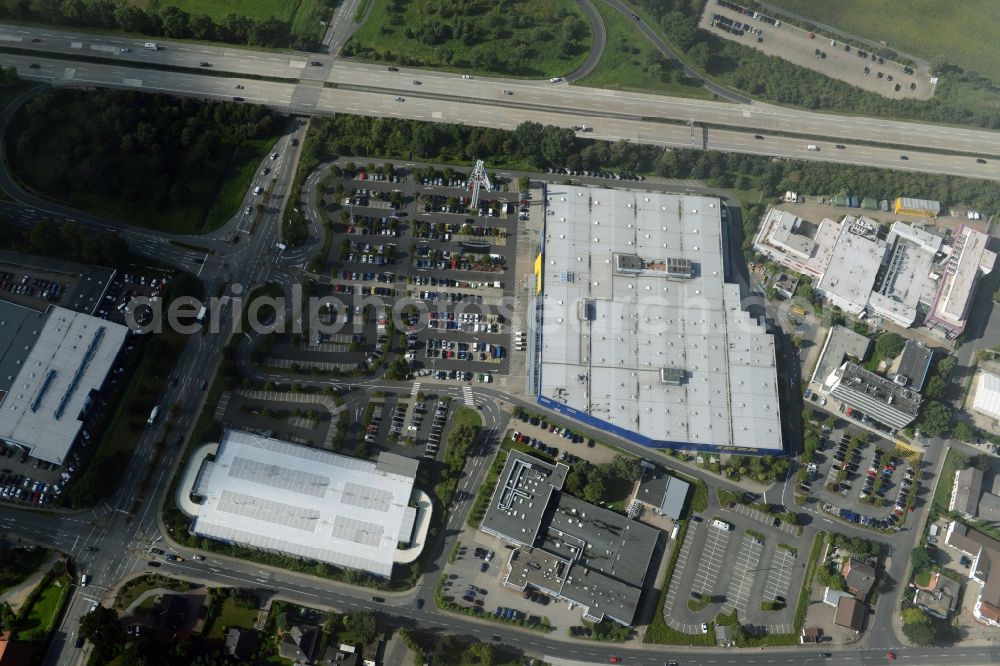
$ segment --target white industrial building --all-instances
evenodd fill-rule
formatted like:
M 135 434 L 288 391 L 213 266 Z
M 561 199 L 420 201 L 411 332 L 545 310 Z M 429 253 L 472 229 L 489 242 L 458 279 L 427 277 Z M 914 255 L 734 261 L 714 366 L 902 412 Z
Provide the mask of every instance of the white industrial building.
M 973 410 L 994 419 L 1000 420 L 1000 377 L 990 373 L 983 372 L 977 377 L 973 403 Z
M 814 278 L 816 292 L 834 305 L 853 315 L 869 314 L 907 328 L 916 324 L 922 313 L 926 313 L 925 325 L 942 329 L 950 338 L 959 335 L 964 329 L 978 278 L 992 271 L 997 256 L 987 248 L 989 236 L 969 228 L 960 229 L 952 243 L 946 246 L 943 237 L 924 228 L 898 221 L 893 223 L 885 236 L 878 223 L 866 217 L 845 216 L 839 223 L 826 218 L 817 226 L 786 211 L 771 208 L 767 212 L 754 238 L 755 251 L 791 270 Z
M 782 444 L 773 336 L 743 309 L 739 286 L 724 281 L 729 249 L 724 233 L 720 200 L 710 197 L 552 185 L 547 192 L 544 246 L 541 267 L 543 288 L 536 304 L 534 371 L 538 400 L 543 405 L 646 446 L 732 450 L 738 452 L 780 452 Z
M 227 430 L 212 459 L 203 461 L 190 494 L 203 500 L 192 509 L 195 514 L 191 532 L 197 535 L 366 571 L 389 578 L 399 545 L 411 542 L 418 508 L 411 506 L 418 460 L 383 452 L 375 462 L 348 457 L 253 434 Z
M 0 300 L 0 439 L 26 449 L 33 458 L 61 465 L 82 429 L 82 418 L 90 404 L 92 392 L 100 389 L 114 364 L 128 332 L 125 326 L 61 307 L 51 307 L 41 312 Z

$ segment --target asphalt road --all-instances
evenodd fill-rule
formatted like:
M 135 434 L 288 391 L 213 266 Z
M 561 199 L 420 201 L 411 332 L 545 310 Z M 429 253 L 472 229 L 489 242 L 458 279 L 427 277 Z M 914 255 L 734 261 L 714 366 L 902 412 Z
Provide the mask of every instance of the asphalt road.
M 603 56 L 606 46 L 607 36 L 606 29 L 601 16 L 594 6 L 592 0 L 580 0 L 580 7 L 586 15 L 593 35 L 593 42 L 587 58 L 581 66 L 572 72 L 565 75 L 565 79 L 571 83 L 584 78 L 592 72 L 599 64 Z
M 54 29 L 0 24 L 0 45 L 39 51 L 31 62 L 49 61 L 57 70 L 26 71 L 22 74 L 67 80 L 67 70 L 73 70 L 70 78 L 90 80 L 94 64 L 78 62 L 53 62 L 49 59 L 70 53 L 110 59 L 112 67 L 92 83 L 166 90 L 183 93 L 229 96 L 240 74 L 288 79 L 280 82 L 245 80 L 247 100 L 281 106 L 295 103 L 295 110 L 310 113 L 309 104 L 321 89 L 320 83 L 384 89 L 381 96 L 389 100 L 414 93 L 441 98 L 460 96 L 476 106 L 491 107 L 493 119 L 520 122 L 519 112 L 527 105 L 538 105 L 553 114 L 577 116 L 572 121 L 564 117 L 558 124 L 573 125 L 583 119 L 598 129 L 609 115 L 634 120 L 649 119 L 699 122 L 767 132 L 776 131 L 799 134 L 803 150 L 807 142 L 800 137 L 831 137 L 846 142 L 861 141 L 906 146 L 913 150 L 924 148 L 967 152 L 971 155 L 1000 155 L 1000 133 L 975 129 L 812 112 L 757 103 L 739 104 L 578 87 L 560 83 L 481 77 L 462 79 L 456 74 L 406 68 L 392 73 L 383 66 L 339 60 L 327 55 L 274 53 L 196 44 L 162 42 L 159 51 L 144 50 L 141 42 L 128 38 Z M 223 85 L 195 84 L 198 73 L 175 73 L 166 80 L 156 77 L 156 70 L 129 68 L 131 62 L 177 66 L 235 74 L 232 81 L 220 76 Z M 972 162 L 969 173 L 989 177 L 995 169 Z M 22 68 L 23 61 L 14 56 L 4 56 Z M 830 159 L 828 154 L 816 154 L 813 159 Z M 128 54 L 118 52 L 122 46 L 132 49 Z M 504 88 L 513 91 L 513 96 L 503 95 Z

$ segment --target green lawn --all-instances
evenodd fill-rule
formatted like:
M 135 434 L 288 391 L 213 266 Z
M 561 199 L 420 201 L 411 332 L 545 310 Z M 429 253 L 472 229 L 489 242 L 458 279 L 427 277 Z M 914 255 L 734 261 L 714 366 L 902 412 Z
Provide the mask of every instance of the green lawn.
M 594 87 L 660 93 L 705 98 L 711 96 L 706 89 L 682 75 L 648 40 L 627 17 L 601 0 L 593 3 L 603 19 L 607 35 L 606 48 L 598 66 L 593 72 L 577 83 L 581 85 Z
M 518 0 L 496 3 L 485 0 L 467 0 L 461 3 L 430 0 L 375 0 L 368 19 L 345 46 L 344 55 L 378 62 L 426 66 L 436 68 L 535 78 L 562 76 L 575 70 L 585 61 L 593 40 L 589 22 L 577 3 L 570 0 L 548 0 L 544 2 Z
M 939 478 L 937 480 L 934 492 L 933 500 L 933 504 L 938 511 L 942 514 L 947 513 L 950 500 L 950 496 L 954 481 L 956 469 L 954 463 L 956 456 L 960 454 L 954 449 L 949 449 L 948 453 Z
M 236 148 L 221 186 L 218 190 L 206 216 L 205 228 L 213 229 L 224 225 L 239 207 L 263 158 L 272 149 L 274 141 L 270 138 L 251 140 Z
M 72 587 L 72 580 L 68 575 L 64 574 L 46 580 L 29 607 L 22 609 L 22 616 L 18 623 L 18 630 L 13 639 L 20 640 L 43 642 L 54 627 Z
M 115 602 L 115 607 L 124 610 L 144 593 L 153 589 L 162 588 L 182 592 L 187 592 L 191 588 L 188 583 L 174 579 L 156 575 L 148 575 L 133 580 L 128 583 L 120 590 Z
M 1000 3 L 995 0 L 968 0 L 945 2 L 934 0 L 842 0 L 826 3 L 813 0 L 772 0 L 774 5 L 861 37 L 876 41 L 886 41 L 888 48 L 901 50 L 931 61 L 938 55 L 968 71 L 980 73 L 1000 83 Z
M 219 640 L 223 639 L 227 630 L 231 627 L 252 628 L 257 618 L 258 611 L 254 609 L 249 609 L 238 606 L 235 599 L 231 597 L 225 600 L 219 613 L 212 624 L 212 628 L 206 638 L 210 640 L 215 639 Z

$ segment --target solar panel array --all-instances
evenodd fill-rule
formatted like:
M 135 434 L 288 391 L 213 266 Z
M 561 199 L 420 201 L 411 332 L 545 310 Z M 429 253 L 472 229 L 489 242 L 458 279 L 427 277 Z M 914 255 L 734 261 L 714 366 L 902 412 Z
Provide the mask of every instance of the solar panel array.
M 343 489 L 341 501 L 346 504 L 385 513 L 390 510 L 393 493 L 384 490 L 351 482 L 346 482 Z
M 381 541 L 385 529 L 380 525 L 344 516 L 338 515 L 333 520 L 334 528 L 331 533 L 334 538 L 366 546 L 377 546 Z
M 309 532 L 314 532 L 321 514 L 315 510 L 256 497 L 223 489 L 218 502 L 218 510 L 222 512 L 244 516 L 257 520 Z
M 229 470 L 229 476 L 235 479 L 244 480 L 284 490 L 319 498 L 324 497 L 331 482 L 328 476 L 278 466 L 273 464 L 255 461 L 242 457 L 235 457 Z

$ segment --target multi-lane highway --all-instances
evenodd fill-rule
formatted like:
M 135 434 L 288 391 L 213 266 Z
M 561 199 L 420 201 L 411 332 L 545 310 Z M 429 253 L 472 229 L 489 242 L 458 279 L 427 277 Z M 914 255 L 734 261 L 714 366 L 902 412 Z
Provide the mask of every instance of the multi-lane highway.
M 548 114 L 563 126 L 585 123 L 600 131 L 611 118 L 656 128 L 666 121 L 694 122 L 752 131 L 792 133 L 803 153 L 809 137 L 829 137 L 853 149 L 855 141 L 918 149 L 955 151 L 986 157 L 1000 155 L 1000 133 L 968 128 L 819 113 L 758 103 L 736 104 L 571 86 L 561 82 L 511 80 L 482 77 L 462 79 L 456 74 L 404 68 L 394 72 L 385 67 L 308 54 L 284 54 L 214 46 L 161 42 L 159 51 L 143 49 L 142 43 L 128 38 L 0 24 L 0 45 L 30 52 L 23 56 L 7 55 L 23 75 L 59 82 L 79 82 L 229 98 L 235 96 L 304 113 L 343 111 L 353 100 L 359 113 L 455 122 L 500 126 L 538 119 L 528 112 Z M 832 146 L 815 154 L 790 154 L 785 156 L 876 164 L 897 168 L 919 168 L 913 164 L 900 164 L 900 150 L 892 147 L 890 159 L 832 155 Z M 949 172 L 995 178 L 996 169 L 963 156 L 968 168 L 945 164 Z M 643 141 L 640 128 L 605 130 L 607 136 Z M 783 144 L 760 146 L 752 152 L 782 155 Z M 429 115 L 411 103 L 421 97 L 435 107 Z M 100 59 L 100 63 L 57 59 L 69 55 Z M 730 149 L 723 138 L 716 142 L 710 133 L 711 148 Z M 435 117 L 434 112 L 446 112 L 459 105 L 459 115 Z M 485 109 L 485 117 L 476 118 L 470 108 Z M 26 68 L 32 61 L 41 66 L 37 71 Z M 187 68 L 168 72 L 156 67 Z M 407 102 L 394 102 L 401 95 Z

